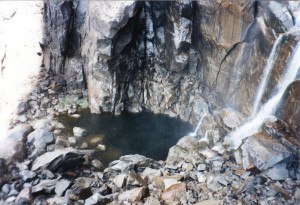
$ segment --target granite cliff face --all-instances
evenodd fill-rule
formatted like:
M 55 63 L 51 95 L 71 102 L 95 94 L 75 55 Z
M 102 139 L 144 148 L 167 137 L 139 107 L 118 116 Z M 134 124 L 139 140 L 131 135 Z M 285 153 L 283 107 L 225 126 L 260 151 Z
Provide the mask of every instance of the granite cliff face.
M 47 38 L 43 44 L 45 55 L 45 64 L 47 68 L 54 71 L 59 75 L 64 75 L 69 82 L 70 86 L 88 86 L 90 107 L 92 111 L 98 113 L 104 111 L 119 113 L 123 110 L 138 112 L 145 108 L 157 112 L 180 117 L 185 120 L 195 124 L 201 113 L 225 107 L 231 107 L 246 115 L 251 112 L 252 106 L 260 80 L 273 44 L 279 34 L 285 33 L 284 44 L 280 49 L 280 58 L 277 59 L 267 87 L 270 91 L 265 93 L 263 100 L 267 99 L 284 68 L 285 63 L 298 38 L 298 34 L 290 31 L 294 24 L 299 3 L 294 1 L 286 2 L 245 0 L 237 2 L 226 1 L 202 1 L 140 2 L 131 1 L 121 2 L 89 2 L 79 1 L 71 2 L 61 1 L 45 1 L 45 30 Z

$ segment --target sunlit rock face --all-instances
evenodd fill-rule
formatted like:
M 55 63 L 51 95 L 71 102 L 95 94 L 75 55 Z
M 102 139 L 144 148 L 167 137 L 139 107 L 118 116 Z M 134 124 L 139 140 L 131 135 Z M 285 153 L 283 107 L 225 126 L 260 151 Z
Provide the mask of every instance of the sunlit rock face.
M 89 101 L 92 112 L 110 111 L 117 113 L 123 110 L 138 112 L 144 107 L 158 113 L 164 113 L 174 116 L 179 116 L 183 119 L 195 124 L 202 112 L 206 112 L 210 109 L 219 109 L 225 107 L 231 107 L 247 115 L 251 112 L 252 106 L 262 74 L 272 47 L 279 34 L 291 30 L 295 24 L 296 13 L 299 3 L 291 2 L 256 1 L 248 0 L 234 2 L 226 1 L 202 1 L 142 2 L 136 1 L 99 2 L 95 1 L 83 2 L 46 1 L 45 19 L 47 24 L 46 32 L 50 33 L 52 41 L 45 42 L 45 57 L 46 67 L 66 76 L 71 85 L 79 87 L 87 85 L 89 92 Z M 266 100 L 272 92 L 272 88 L 276 84 L 294 45 L 297 34 L 292 32 L 284 36 L 284 44 L 280 51 L 280 57 L 275 63 L 275 71 L 270 78 L 268 88 L 262 99 Z M 58 52 L 60 60 L 53 60 Z M 56 15 L 50 12 L 55 8 Z M 55 22 L 61 22 L 60 26 Z
M 282 100 L 280 105 L 277 111 L 276 116 L 277 116 L 285 121 L 292 126 L 293 130 L 299 132 L 300 130 L 300 123 L 299 125 L 300 119 L 300 113 L 299 115 L 300 107 L 300 91 L 299 89 L 300 83 L 299 79 L 298 81 L 294 81 L 287 89 Z

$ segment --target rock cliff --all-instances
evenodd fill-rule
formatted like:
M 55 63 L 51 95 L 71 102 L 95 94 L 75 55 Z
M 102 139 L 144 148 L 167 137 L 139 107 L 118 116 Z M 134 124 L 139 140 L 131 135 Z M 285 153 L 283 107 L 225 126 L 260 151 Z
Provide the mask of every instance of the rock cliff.
M 284 68 L 283 64 L 288 57 L 294 45 L 297 34 L 291 32 L 286 33 L 293 28 L 299 3 L 294 1 L 286 2 L 245 0 L 234 2 L 228 0 L 220 1 L 153 1 L 137 2 L 133 1 L 119 2 L 76 1 L 72 2 L 60 0 L 54 1 L 46 0 L 45 5 L 45 40 L 43 45 L 45 54 L 44 62 L 47 68 L 54 71 L 58 75 L 64 75 L 69 82 L 70 86 L 88 86 L 90 107 L 92 111 L 98 113 L 104 111 L 119 113 L 123 110 L 138 112 L 145 108 L 153 111 L 180 117 L 185 120 L 195 124 L 202 112 L 227 107 L 231 107 L 247 115 L 251 112 L 252 106 L 263 71 L 274 42 L 279 35 L 286 32 L 284 39 L 285 45 L 281 49 L 268 88 L 272 88 L 277 81 Z M 267 98 L 271 91 L 264 95 L 263 100 Z

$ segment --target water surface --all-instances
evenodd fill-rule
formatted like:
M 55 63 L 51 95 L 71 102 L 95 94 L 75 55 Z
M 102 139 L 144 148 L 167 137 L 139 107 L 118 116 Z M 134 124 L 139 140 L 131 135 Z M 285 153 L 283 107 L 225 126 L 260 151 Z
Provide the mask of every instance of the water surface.
M 192 128 L 190 124 L 182 121 L 178 118 L 173 118 L 160 114 L 154 114 L 150 112 L 132 113 L 126 113 L 116 116 L 109 113 L 97 114 L 91 114 L 89 110 L 87 109 L 80 112 L 81 117 L 77 118 L 74 118 L 67 115 L 61 115 L 58 120 L 66 126 L 65 133 L 71 136 L 73 127 L 82 127 L 88 130 L 89 134 L 81 141 L 76 145 L 80 147 L 85 142 L 87 143 L 89 149 L 95 149 L 99 143 L 106 146 L 106 151 L 100 151 L 96 153 L 96 157 L 106 165 L 110 162 L 116 159 L 123 155 L 130 154 L 140 154 L 156 160 L 165 160 L 167 156 L 169 148 L 177 143 L 179 139 L 188 133 L 191 132 Z

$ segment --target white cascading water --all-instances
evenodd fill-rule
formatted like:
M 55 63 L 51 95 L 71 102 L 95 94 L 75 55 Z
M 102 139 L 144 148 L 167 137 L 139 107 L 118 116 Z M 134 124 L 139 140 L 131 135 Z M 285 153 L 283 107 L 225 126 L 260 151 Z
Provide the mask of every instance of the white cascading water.
M 274 63 L 277 57 L 279 48 L 281 44 L 283 35 L 279 35 L 274 44 L 271 52 L 269 57 L 268 58 L 267 63 L 264 69 L 263 76 L 263 78 L 258 89 L 258 90 L 253 107 L 253 108 L 250 119 L 251 118 L 253 118 L 257 114 L 261 101 L 263 95 L 268 81 L 267 81 L 274 65 Z
M 199 129 L 203 121 L 206 116 L 206 114 L 203 114 L 198 123 L 196 128 L 195 128 L 194 132 L 190 133 L 189 132 L 189 136 L 195 136 L 193 137 L 197 136 L 198 129 Z
M 280 80 L 276 89 L 275 95 L 270 98 L 262 107 L 255 117 L 245 124 L 238 128 L 227 136 L 226 135 L 225 143 L 229 145 L 233 149 L 237 149 L 245 138 L 254 134 L 257 132 L 260 126 L 266 118 L 270 117 L 275 112 L 278 105 L 286 89 L 290 83 L 294 81 L 296 77 L 300 67 L 300 43 L 299 41 L 294 49 L 291 59 L 288 61 L 290 62 L 286 68 L 286 71 L 283 76 Z

